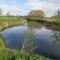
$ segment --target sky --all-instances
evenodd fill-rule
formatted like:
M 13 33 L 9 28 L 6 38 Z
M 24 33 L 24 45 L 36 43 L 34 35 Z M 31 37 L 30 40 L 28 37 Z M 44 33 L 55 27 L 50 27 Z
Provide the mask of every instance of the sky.
M 46 16 L 50 16 L 54 15 L 58 8 L 60 9 L 60 0 L 0 0 L 0 7 L 3 11 L 3 14 L 7 14 L 5 13 L 9 12 L 13 15 L 27 15 L 29 11 L 30 12 L 31 10 L 35 10 L 39 9 L 44 11 L 46 15 Z

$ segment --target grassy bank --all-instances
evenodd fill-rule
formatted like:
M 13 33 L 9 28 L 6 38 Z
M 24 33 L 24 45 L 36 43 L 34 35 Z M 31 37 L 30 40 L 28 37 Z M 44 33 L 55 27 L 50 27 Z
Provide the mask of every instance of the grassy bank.
M 53 60 L 48 58 L 49 57 L 46 57 L 39 55 L 29 52 L 25 52 L 25 51 L 22 52 L 19 50 L 7 48 L 5 48 L 5 46 L 3 42 L 4 40 L 3 41 L 2 37 L 0 37 L 0 60 Z
M 0 16 L 0 31 L 4 30 L 5 29 L 9 27 L 18 26 L 18 25 L 21 25 L 28 21 L 25 19 L 20 17 L 16 17 L 16 16 L 8 16 L 8 17 L 7 16 Z M 54 30 L 57 30 L 60 31 L 60 17 L 53 17 L 53 18 L 51 18 L 50 17 L 45 19 L 47 19 L 47 22 L 51 22 L 52 23 L 52 27 L 51 24 L 48 23 L 49 26 L 47 27 Z M 32 23 L 33 24 L 33 23 Z M 37 24 L 38 25 L 38 24 Z M 35 26 L 36 26 L 36 25 Z M 49 27 L 50 26 L 50 27 Z
M 14 26 L 21 25 L 25 23 L 27 21 L 25 19 L 17 17 L 12 16 L 6 17 L 8 16 L 0 16 L 0 31 L 4 30 L 6 28 Z
M 41 56 L 31 53 L 27 52 L 29 53 L 25 52 L 22 53 L 16 50 L 12 49 L 6 49 L 1 51 L 0 52 L 0 60 L 53 60 L 42 56 Z
M 60 17 L 51 17 L 53 18 L 49 18 L 46 20 L 52 24 L 49 24 L 48 28 L 53 30 L 60 31 Z M 52 25 L 52 26 L 51 27 L 51 25 Z
M 60 31 L 60 17 L 56 17 L 54 18 L 55 20 L 54 25 L 55 23 L 55 25 L 53 29 Z

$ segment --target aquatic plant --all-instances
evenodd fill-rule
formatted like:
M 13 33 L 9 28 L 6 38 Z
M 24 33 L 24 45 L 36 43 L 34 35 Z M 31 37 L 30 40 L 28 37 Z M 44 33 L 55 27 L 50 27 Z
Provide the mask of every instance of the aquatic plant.
M 36 47 L 37 49 L 37 47 L 33 41 L 33 38 L 34 32 L 32 28 L 28 28 L 24 33 L 24 39 L 21 51 L 23 52 L 24 51 L 28 51 L 33 52 L 31 51 L 35 50 Z
M 60 44 L 60 32 L 54 31 L 52 32 L 54 32 L 52 36 L 52 39 L 55 44 Z

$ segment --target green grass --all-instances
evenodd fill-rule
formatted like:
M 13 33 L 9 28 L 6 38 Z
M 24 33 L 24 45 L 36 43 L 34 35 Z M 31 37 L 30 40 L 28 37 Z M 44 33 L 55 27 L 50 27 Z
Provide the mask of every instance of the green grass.
M 14 16 L 0 16 L 0 31 L 4 30 L 6 28 L 14 26 L 21 25 L 25 23 L 26 21 L 27 23 L 27 20 L 23 18 Z M 55 25 L 52 27 L 51 28 L 51 29 L 60 31 L 60 17 L 55 17 L 53 18 L 47 18 L 48 23 L 49 22 L 51 22 Z
M 53 25 L 53 27 L 48 27 L 53 30 L 60 31 L 60 17 L 54 17 L 52 18 L 48 18 L 48 22 L 51 22 Z
M 60 17 L 55 17 L 57 18 L 53 18 L 56 20 L 52 23 L 54 23 L 54 25 L 53 29 L 59 31 L 60 31 Z
M 22 54 L 21 51 L 17 51 L 19 50 L 5 48 L 4 44 L 1 38 L 0 40 L 0 60 L 53 60 L 48 58 L 49 57 L 46 57 L 32 53 L 28 52 L 24 52 L 24 50 Z M 14 26 L 23 24 L 28 21 L 25 20 L 25 19 L 17 17 L 11 16 L 10 17 L 4 16 L 0 16 L 0 31 L 1 31 L 5 28 Z M 52 22 L 52 18 L 50 21 L 55 24 L 53 28 L 52 29 L 60 30 L 59 26 L 60 28 L 60 20 L 59 22 L 60 19 L 59 18 L 55 18 L 55 20 L 54 18 Z
M 35 54 L 31 52 L 24 52 L 26 51 L 21 52 L 21 50 L 12 49 L 8 48 L 5 48 L 2 38 L 0 36 L 0 60 L 53 60 L 51 59 L 50 59 L 47 57 L 42 56 L 37 54 Z
M 49 59 L 47 56 L 47 58 L 42 56 L 39 56 L 39 55 L 27 52 L 20 53 L 22 52 L 12 49 L 6 49 L 1 51 L 0 49 L 0 60 L 51 60 L 53 59 Z
M 9 27 L 16 26 L 17 25 L 21 25 L 25 23 L 26 21 L 26 19 L 17 17 L 11 16 L 10 17 L 4 16 L 0 16 L 0 31 L 1 31 L 6 28 Z

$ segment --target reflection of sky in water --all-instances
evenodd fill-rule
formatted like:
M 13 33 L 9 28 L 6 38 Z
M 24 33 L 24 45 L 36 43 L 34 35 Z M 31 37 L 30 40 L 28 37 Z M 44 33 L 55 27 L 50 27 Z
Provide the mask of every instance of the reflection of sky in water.
M 44 27 L 40 28 L 42 29 L 34 29 L 35 32 L 33 37 L 33 41 L 37 44 L 38 48 L 37 47 L 36 52 L 44 55 L 58 56 L 60 56 L 60 45 L 55 45 L 53 42 L 51 37 L 53 34 L 52 30 L 47 29 Z M 22 40 L 24 40 L 24 31 L 28 28 L 25 26 L 21 26 L 19 27 L 15 27 L 7 29 L 2 32 L 3 36 L 6 40 L 5 39 L 7 46 L 7 47 L 14 48 L 20 48 L 22 43 Z
M 22 44 L 22 40 L 24 40 L 24 35 L 23 37 L 24 33 L 24 30 L 27 28 L 22 26 L 20 27 L 16 27 L 9 29 L 11 28 L 4 30 L 6 31 L 2 31 L 4 32 L 2 33 L 5 39 L 6 39 L 7 47 L 15 48 L 13 47 L 17 48 L 21 46 L 19 45 Z

